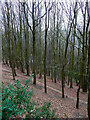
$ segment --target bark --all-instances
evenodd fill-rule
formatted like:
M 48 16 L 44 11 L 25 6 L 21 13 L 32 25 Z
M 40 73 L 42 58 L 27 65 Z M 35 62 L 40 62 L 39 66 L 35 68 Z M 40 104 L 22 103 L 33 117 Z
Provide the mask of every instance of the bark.
M 10 50 L 11 52 L 10 45 L 10 12 L 8 2 L 6 2 L 7 10 L 8 14 L 7 15 L 7 20 L 8 24 L 7 22 L 8 28 L 8 47 L 9 59 L 9 63 L 10 67 L 12 67 L 11 64 L 11 54 Z
M 74 73 L 73 75 L 74 71 L 74 52 L 75 40 L 76 30 L 77 18 L 76 8 L 77 6 L 77 1 L 75 5 L 74 16 L 74 27 L 73 40 L 72 53 L 72 64 L 71 69 L 72 67 L 71 75 L 70 88 L 73 88 L 73 84 L 72 80 L 74 77 L 73 78 Z
M 77 90 L 77 100 L 76 107 L 78 110 L 79 106 L 79 96 L 80 88 L 80 84 Z
M 12 37 L 11 38 L 12 48 L 11 61 L 12 70 L 13 80 L 15 80 L 16 71 L 15 70 L 15 59 L 14 55 L 15 57 L 14 52 L 14 42 L 15 38 L 14 40 L 14 35 L 13 22 L 13 12 L 11 8 L 11 22 L 12 34 L 11 33 Z
M 85 27 L 86 13 L 86 5 L 85 7 L 85 13 L 83 15 L 84 19 L 83 24 L 84 22 L 83 29 L 83 40 L 82 53 L 82 57 L 81 70 L 81 78 L 80 83 L 81 81 L 81 86 L 84 92 L 84 88 L 83 85 L 84 87 L 83 81 L 85 73 L 86 75 L 85 67 L 86 69 L 85 60 Z
M 89 36 L 89 40 L 88 53 L 88 116 L 90 120 L 90 38 Z M 89 30 L 89 34 L 90 36 L 90 32 Z
M 53 83 L 53 68 L 51 66 L 51 79 Z
M 34 79 L 33 84 L 37 85 L 36 84 L 36 65 L 35 62 L 36 64 L 35 59 L 35 55 L 36 57 L 35 52 L 35 43 L 36 45 L 35 36 L 35 26 L 34 13 L 34 5 L 35 3 L 33 1 L 32 5 L 33 3 L 32 8 L 32 14 L 33 26 L 33 32 L 32 30 L 33 38 L 33 69 Z
M 63 66 L 62 73 L 62 98 L 64 98 L 64 71 L 65 67 L 64 69 L 65 66 Z
M 13 39 L 12 42 L 12 58 L 11 58 L 12 70 L 13 80 L 15 80 L 15 75 L 14 62 L 14 53 L 13 46 L 14 48 L 13 43 Z
M 29 64 L 29 33 L 27 24 L 25 29 L 25 22 L 23 21 L 24 26 L 24 30 L 25 40 L 25 61 L 27 73 L 28 77 L 30 73 Z
M 45 45 L 44 58 L 44 83 L 45 93 L 47 93 L 46 82 L 46 61 L 47 49 L 47 15 L 46 13 L 45 20 Z M 45 1 L 45 10 L 47 13 L 46 3 Z
M 56 45 L 55 40 L 56 40 L 55 37 L 55 12 L 54 14 L 54 34 L 53 39 L 54 37 L 53 41 L 53 45 L 54 53 L 54 83 L 56 83 L 56 54 L 55 43 Z
M 21 72 L 25 73 L 24 72 L 23 63 L 23 59 L 22 46 L 22 18 L 21 13 L 22 15 L 21 10 L 21 5 L 19 3 L 19 14 L 20 26 L 20 58 L 21 68 Z
M 18 57 L 18 50 L 17 41 L 18 37 L 17 39 L 15 35 L 14 34 L 15 46 L 15 52 L 17 56 L 15 56 L 16 65 L 17 69 L 19 68 L 18 59 L 17 55 Z M 18 33 L 17 31 L 16 33 Z M 15 27 L 14 28 L 15 30 Z
M 41 43 L 41 22 L 40 25 L 40 29 L 39 27 L 40 31 L 39 29 L 40 35 L 40 39 L 39 37 L 40 41 L 40 69 L 39 74 L 39 78 L 42 78 L 42 58 L 41 60 L 42 56 L 41 58 L 42 54 L 41 46 L 42 48 Z
M 62 98 L 64 98 L 64 76 L 65 72 L 66 60 L 67 52 L 68 46 L 68 42 L 71 31 L 73 20 L 70 26 L 69 32 L 66 39 L 66 45 L 65 50 L 64 61 L 62 69 Z
M 88 67 L 87 71 L 88 77 L 88 102 L 87 107 L 89 120 L 90 118 L 90 37 L 89 37 L 88 44 Z M 88 2 L 86 3 L 88 16 L 88 21 L 86 31 L 86 41 L 88 36 L 89 36 L 90 36 L 90 30 L 88 33 L 88 30 L 90 22 L 90 14 L 89 9 Z

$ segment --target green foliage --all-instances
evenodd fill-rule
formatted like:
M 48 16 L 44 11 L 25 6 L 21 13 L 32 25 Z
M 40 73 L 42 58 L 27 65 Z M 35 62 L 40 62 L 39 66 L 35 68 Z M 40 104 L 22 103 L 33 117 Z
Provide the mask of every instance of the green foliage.
M 44 105 L 43 105 L 40 107 L 38 107 L 31 111 L 33 112 L 31 114 L 27 114 L 27 116 L 25 117 L 29 118 L 27 117 L 38 118 L 46 118 L 44 119 L 49 118 L 55 118 L 56 117 L 55 114 L 55 109 L 53 110 L 51 110 L 52 105 L 51 107 L 51 102 L 45 102 Z
M 2 93 L 2 115 L 3 119 L 7 120 L 8 118 L 12 118 L 12 116 L 16 117 L 18 114 L 19 116 L 22 115 L 24 113 L 29 113 L 25 116 L 29 117 L 36 118 L 51 118 L 55 116 L 55 110 L 50 111 L 52 110 L 50 110 L 51 104 L 52 103 L 46 103 L 42 106 L 37 108 L 36 106 L 35 108 L 35 104 L 34 101 L 31 101 L 32 93 L 33 95 L 33 91 L 31 88 L 30 90 L 28 85 L 30 81 L 30 79 L 27 79 L 25 83 L 25 85 L 20 84 L 20 81 L 18 80 L 16 80 L 14 84 L 7 85 L 9 86 L 7 87 L 3 86 Z
M 29 82 L 27 79 L 25 85 L 21 85 L 19 80 L 16 80 L 13 86 L 13 84 L 8 85 L 8 87 L 6 87 L 4 86 L 2 90 L 2 102 L 3 100 L 2 105 L 2 112 L 3 118 L 6 118 L 4 119 L 11 117 L 12 117 L 12 115 L 16 116 L 17 114 L 22 115 L 22 113 L 24 113 L 28 106 L 28 104 L 30 105 L 32 104 L 30 100 L 31 100 L 31 97 L 33 92 L 32 88 L 30 91 L 29 89 L 28 82 Z

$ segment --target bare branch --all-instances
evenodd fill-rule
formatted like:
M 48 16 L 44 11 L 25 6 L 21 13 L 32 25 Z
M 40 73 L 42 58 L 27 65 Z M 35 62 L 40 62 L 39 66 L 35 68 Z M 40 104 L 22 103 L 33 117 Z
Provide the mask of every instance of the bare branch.
M 32 31 L 32 28 L 28 21 L 28 19 L 26 15 L 25 7 L 25 3 L 21 4 L 23 5 L 25 18 L 26 18 L 27 25 L 28 25 L 31 31 Z

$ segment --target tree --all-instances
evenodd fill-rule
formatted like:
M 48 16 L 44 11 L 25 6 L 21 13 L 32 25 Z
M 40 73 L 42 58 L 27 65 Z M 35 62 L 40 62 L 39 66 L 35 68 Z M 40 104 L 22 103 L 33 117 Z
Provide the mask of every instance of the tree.
M 46 61 L 47 49 L 47 29 L 48 31 L 47 24 L 47 13 L 46 0 L 44 4 L 45 4 L 46 17 L 45 15 L 45 46 L 44 59 L 44 83 L 45 93 L 47 93 L 46 82 Z
M 72 85 L 73 82 L 72 82 L 74 70 L 74 52 L 75 40 L 76 28 L 77 18 L 77 14 L 76 10 L 77 6 L 77 2 L 76 1 L 74 12 L 74 28 L 73 39 L 73 43 L 72 48 L 73 46 L 72 51 L 72 65 L 71 69 L 72 67 L 71 72 L 71 77 L 70 81 L 71 79 L 70 84 L 70 88 L 74 87 Z
M 88 54 L 88 114 L 90 120 L 90 38 L 89 36 L 89 41 Z M 90 35 L 90 30 L 89 33 Z M 90 19 L 90 18 L 89 17 L 89 19 Z
M 62 98 L 64 98 L 64 80 L 65 70 L 64 72 L 66 64 L 66 59 L 68 46 L 68 42 L 71 31 L 72 26 L 73 22 L 73 20 L 70 26 L 69 31 L 69 32 L 66 39 L 66 44 L 65 49 L 64 60 L 62 68 Z
M 10 11 L 8 2 L 5 2 L 7 9 L 7 22 L 8 32 L 7 30 L 8 34 L 8 48 L 9 58 L 9 63 L 11 68 L 11 57 L 10 44 Z
M 23 54 L 22 41 L 23 43 L 22 38 L 22 7 L 20 3 L 19 4 L 19 14 L 20 26 L 20 33 L 19 37 L 20 41 L 20 59 L 21 71 L 22 72 L 24 73 L 24 67 L 23 64 L 24 66 L 23 58 Z
M 25 25 L 24 19 L 23 21 L 24 26 L 24 30 L 25 42 L 25 61 L 27 73 L 28 77 L 30 73 L 29 62 L 29 49 L 30 51 L 29 46 L 29 32 L 27 24 Z
M 88 109 L 88 116 L 90 120 L 90 37 L 89 36 L 90 35 L 90 32 L 88 28 L 89 28 L 89 25 L 90 25 L 90 12 L 89 12 L 90 10 L 89 10 L 88 1 L 86 3 L 87 14 L 88 14 L 88 22 L 87 22 L 87 27 L 86 27 L 86 41 L 87 41 L 87 39 L 88 39 L 88 69 L 87 69 L 87 74 L 88 74 L 88 104 L 87 104 L 87 109 Z M 88 38 L 89 38 L 89 39 Z M 87 43 L 87 42 L 86 43 Z

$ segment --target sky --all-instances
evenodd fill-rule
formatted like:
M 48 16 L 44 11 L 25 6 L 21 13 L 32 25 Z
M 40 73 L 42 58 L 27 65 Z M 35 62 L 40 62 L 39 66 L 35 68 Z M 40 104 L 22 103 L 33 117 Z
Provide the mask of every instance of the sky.
M 47 2 L 55 2 L 53 1 L 60 3 L 61 2 L 62 3 L 63 2 L 65 6 L 66 10 L 68 8 L 69 10 L 70 6 L 70 2 L 72 2 L 72 6 L 74 1 L 75 3 L 75 0 L 47 0 L 45 1 Z M 80 9 L 79 11 L 78 15 L 79 13 L 78 17 L 78 21 L 82 24 L 82 14 Z M 2 4 L 5 0 L 1 0 L 0 1 L 0 24 L 2 24 L 1 17 L 2 19 L 1 14 L 1 2 Z M 46 0 L 26 0 L 26 1 L 30 2 L 35 1 L 39 2 L 37 1 L 41 2 L 39 1 L 44 1 Z M 85 2 L 87 0 L 76 0 L 79 2 Z M 15 4 L 17 3 L 15 2 L 19 0 L 11 0 L 14 4 Z M 89 2 L 89 9 L 90 7 L 90 0 L 88 0 Z M 66 15 L 65 14 L 64 18 L 67 19 Z M 24 0 L 20 0 L 22 3 Z M 11 1 L 10 0 L 6 0 L 7 1 Z M 44 7 L 43 10 L 44 12 Z M 67 21 L 66 20 L 66 22 L 67 22 Z

